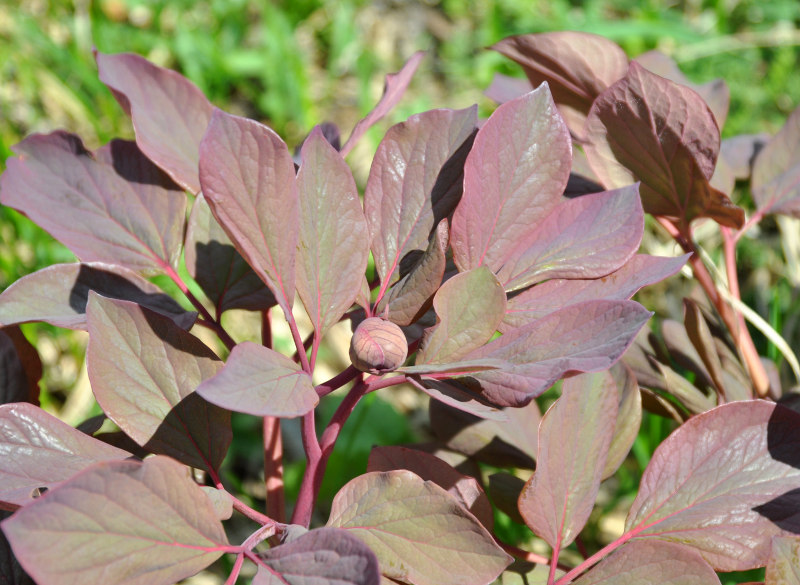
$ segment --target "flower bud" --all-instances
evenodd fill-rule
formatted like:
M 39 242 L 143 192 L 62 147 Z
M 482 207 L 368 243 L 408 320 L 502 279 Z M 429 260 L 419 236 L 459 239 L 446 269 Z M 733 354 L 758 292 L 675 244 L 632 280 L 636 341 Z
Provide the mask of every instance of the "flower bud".
M 379 374 L 391 371 L 401 366 L 407 358 L 408 345 L 404 333 L 398 325 L 378 317 L 373 317 L 364 320 L 356 328 L 351 339 L 350 356 L 353 365 L 359 370 L 374 374 Z

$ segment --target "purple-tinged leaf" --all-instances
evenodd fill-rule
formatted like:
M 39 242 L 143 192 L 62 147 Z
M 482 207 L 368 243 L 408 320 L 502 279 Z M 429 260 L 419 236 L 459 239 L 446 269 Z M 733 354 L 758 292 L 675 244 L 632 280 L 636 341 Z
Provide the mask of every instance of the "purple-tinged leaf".
M 400 267 L 400 280 L 393 285 L 376 306 L 374 313 L 380 315 L 401 326 L 408 326 L 420 319 L 431 306 L 433 297 L 441 285 L 446 266 L 446 253 L 449 242 L 449 229 L 447 220 L 442 220 L 438 224 L 425 252 L 420 254 L 404 276 L 404 266 Z M 411 255 L 406 256 L 410 259 Z
M 297 364 L 287 357 L 263 346 L 252 342 L 244 342 L 235 346 L 223 368 L 214 376 L 204 381 L 197 389 L 197 393 L 210 402 L 230 410 L 261 416 L 294 417 L 304 415 L 315 407 L 319 400 L 310 376 Z
M 800 518 L 797 493 L 800 486 L 800 414 L 778 405 L 762 401 L 739 401 L 720 406 L 690 419 L 669 436 L 656 450 L 642 478 L 640 490 L 626 519 L 626 531 L 632 535 L 679 542 L 696 548 L 717 571 L 735 571 L 764 566 L 768 560 L 771 536 L 800 532 Z
M 484 265 L 496 273 L 507 262 L 513 259 L 519 242 L 529 238 L 540 221 L 562 201 L 562 195 L 569 176 L 571 163 L 571 144 L 569 134 L 545 84 L 526 95 L 500 106 L 480 129 L 464 166 L 464 193 L 453 215 L 451 230 L 451 244 L 456 264 L 461 272 Z
M 274 297 L 269 289 L 237 251 L 224 231 L 214 218 L 202 193 L 196 199 L 189 219 L 185 245 L 185 262 L 190 275 L 194 278 L 214 305 L 218 316 L 228 309 L 241 309 L 259 311 L 268 309 L 276 304 Z
M 358 122 L 341 150 L 341 155 L 344 159 L 351 150 L 355 144 L 367 131 L 371 127 L 392 110 L 402 97 L 411 81 L 421 61 L 426 53 L 422 51 L 418 51 L 412 55 L 404 65 L 401 70 L 396 73 L 386 75 L 382 97 L 370 113 L 363 119 Z
M 609 371 L 592 374 L 585 374 L 564 381 L 562 395 L 545 414 L 540 423 L 536 472 L 526 484 L 519 499 L 519 508 L 527 526 L 557 550 L 561 550 L 573 542 L 584 526 L 594 506 L 615 427 L 619 400 L 615 381 Z
M 580 280 L 553 279 L 533 287 L 509 299 L 504 320 L 500 327 L 501 331 L 523 326 L 550 313 L 573 304 L 590 300 L 628 300 L 642 287 L 658 282 L 678 272 L 690 255 L 675 257 L 660 257 L 637 254 L 616 271 L 600 278 Z
M 602 476 L 603 480 L 611 477 L 625 460 L 638 434 L 642 418 L 642 410 L 641 393 L 636 378 L 630 368 L 619 360 L 609 371 L 617 391 L 618 401 L 618 406 L 614 431 Z
M 496 273 L 506 291 L 519 290 L 544 280 L 559 278 L 581 279 L 605 276 L 618 269 L 635 254 L 640 244 L 644 228 L 644 218 L 637 186 L 633 185 L 622 189 L 584 196 L 567 200 L 552 210 L 527 237 L 520 240 L 510 252 L 505 263 Z
M 416 361 L 417 365 L 430 363 L 434 364 L 457 362 L 471 351 L 481 347 L 491 339 L 504 317 L 506 308 L 506 295 L 500 283 L 493 273 L 484 266 L 458 274 L 443 284 L 434 296 L 433 304 L 437 317 L 437 324 L 432 328 L 427 330 L 422 340 Z
M 215 109 L 200 147 L 200 181 L 207 201 L 215 217 L 243 256 L 272 291 L 278 303 L 286 313 L 291 311 L 295 289 L 295 257 L 299 231 L 299 206 L 293 161 L 286 145 L 273 130 L 254 121 L 234 116 Z
M 723 365 L 715 346 L 715 342 L 710 328 L 699 306 L 692 299 L 686 298 L 683 300 L 684 306 L 684 323 L 687 334 L 698 354 L 710 377 L 717 392 L 724 398 L 724 402 L 732 402 L 733 396 L 729 397 L 726 388 Z M 753 399 L 752 393 L 742 399 Z
M 0 404 L 19 402 L 26 402 L 38 405 L 39 401 L 39 382 L 42 376 L 42 362 L 34 346 L 29 343 L 18 326 L 0 327 Z
M 169 319 L 128 301 L 107 299 L 92 292 L 87 305 L 87 320 L 89 335 L 87 354 L 87 369 L 93 392 L 104 412 L 130 437 L 150 451 L 170 455 L 191 466 L 204 469 L 218 469 L 231 442 L 230 413 L 206 402 L 193 392 L 199 384 L 216 373 L 222 364 L 212 350 L 191 334 L 179 328 Z
M 221 521 L 227 520 L 231 518 L 233 511 L 233 502 L 230 495 L 224 491 L 212 486 L 200 486 L 203 491 L 206 495 L 211 503 L 217 517 Z
M 370 472 L 347 483 L 334 498 L 328 525 L 345 529 L 365 542 L 375 553 L 380 563 L 381 572 L 388 577 L 405 581 L 415 585 L 478 585 L 491 583 L 511 561 L 477 519 L 462 507 L 452 495 L 431 481 L 425 481 L 409 471 Z
M 491 530 L 493 526 L 493 518 L 491 505 L 482 487 L 476 479 L 462 474 L 441 459 L 432 454 L 410 448 L 399 446 L 385 446 L 372 448 L 367 466 L 367 472 L 378 471 L 388 471 L 404 469 L 414 473 L 424 480 L 432 481 L 453 495 L 465 509 L 469 510 L 487 529 Z
M 538 428 L 541 414 L 535 400 L 520 408 L 507 408 L 499 411 L 506 415 L 504 420 L 483 420 L 459 410 L 455 410 L 437 401 L 431 401 L 429 408 L 431 428 L 438 439 L 450 449 L 495 465 L 520 467 L 530 469 L 534 468 L 538 445 Z
M 571 373 L 600 371 L 610 368 L 628 347 L 651 314 L 634 301 L 613 301 L 599 300 L 575 304 L 550 314 L 523 327 L 509 331 L 497 339 L 465 356 L 467 360 L 487 358 L 506 360 L 514 365 L 510 368 L 477 372 L 462 380 L 470 386 L 479 386 L 484 397 L 493 403 L 502 406 L 522 406 L 546 390 L 557 380 Z
M 105 297 L 132 301 L 172 319 L 180 328 L 189 329 L 195 322 L 197 313 L 184 310 L 177 302 L 152 283 L 126 268 L 102 263 L 69 263 L 53 265 L 23 277 L 7 288 L 0 296 L 0 323 L 5 325 L 37 321 L 42 321 L 59 327 L 86 330 L 86 304 L 91 290 Z
M 723 140 L 720 147 L 720 153 L 719 158 L 726 161 L 731 172 L 737 180 L 745 180 L 751 177 L 752 169 L 756 158 L 758 154 L 771 137 L 768 133 L 759 134 L 739 135 Z
M 753 197 L 758 209 L 765 213 L 778 213 L 800 218 L 800 163 L 798 163 L 798 154 L 800 150 L 800 108 L 798 108 L 790 116 L 779 132 L 767 142 L 756 158 L 753 166 L 751 188 Z
M 782 536 L 780 537 L 773 537 L 771 550 L 766 567 L 766 574 L 765 585 L 791 585 L 800 582 L 800 539 L 796 536 L 790 537 Z
M 635 541 L 629 543 L 602 561 L 586 574 L 574 581 L 575 585 L 680 585 L 720 585 L 719 577 L 698 552 L 682 545 L 671 543 L 656 543 L 644 541 Z
M 100 151 L 96 160 L 85 148 L 78 138 L 63 132 L 55 132 L 49 135 L 33 134 L 14 147 L 19 156 L 8 160 L 6 171 L 0 179 L 0 202 L 22 212 L 64 244 L 81 260 L 87 262 L 95 261 L 121 265 L 138 272 L 153 274 L 178 265 L 185 221 L 186 195 L 172 184 L 165 185 L 156 181 L 157 170 L 132 143 L 114 141 L 108 151 Z M 108 156 L 114 156 L 114 164 L 104 162 Z M 123 152 L 126 158 L 116 161 Z
M 431 364 L 427 363 L 410 366 L 402 366 L 394 371 L 410 375 L 430 375 L 434 374 L 463 375 L 474 372 L 487 370 L 498 369 L 510 366 L 508 362 L 502 360 L 486 359 L 479 359 L 477 360 L 469 360 L 446 363 L 435 363 Z
M 14 555 L 9 544 L 1 530 L 0 532 L 0 585 L 35 585 L 34 581 L 24 571 Z M 0 511 L 0 523 L 10 516 L 10 512 Z
M 376 556 L 361 540 L 346 531 L 337 528 L 323 527 L 308 532 L 291 541 L 257 554 L 264 566 L 259 565 L 258 572 L 251 584 L 255 585 L 380 585 L 380 572 Z
M 75 585 L 89 583 L 113 583 L 121 585 L 170 585 L 201 570 L 218 558 L 229 548 L 224 529 L 205 494 L 191 479 L 186 468 L 165 457 L 154 457 L 143 462 L 125 461 L 106 462 L 92 466 L 3 521 L 2 528 L 22 566 L 41 585 Z
M 626 76 L 603 92 L 595 101 L 587 120 L 587 141 L 585 151 L 594 171 L 607 188 L 617 188 L 639 181 L 644 210 L 649 213 L 677 218 L 687 223 L 698 217 L 709 217 L 726 226 L 739 227 L 744 223 L 744 210 L 733 205 L 729 198 L 709 185 L 719 150 L 719 131 L 712 113 L 701 97 L 692 90 L 651 73 L 633 61 Z
M 431 236 L 440 222 L 450 214 L 460 198 L 463 184 L 463 164 L 472 142 L 477 121 L 477 107 L 461 110 L 434 110 L 415 115 L 389 129 L 374 157 L 364 197 L 364 210 L 369 227 L 376 270 L 381 282 L 381 298 L 391 283 L 399 278 L 402 266 L 426 250 Z
M 0 508 L 14 508 L 30 504 L 34 499 L 34 494 L 51 489 L 92 464 L 100 461 L 126 459 L 131 454 L 106 444 L 75 429 L 37 407 L 26 403 L 0 405 L 0 503 Z
M 317 127 L 304 143 L 301 153 L 301 164 L 297 177 L 300 211 L 300 229 L 297 260 L 297 291 L 303 303 L 319 338 L 350 308 L 359 292 L 369 255 L 369 235 L 357 188 L 350 169 L 336 150 L 327 143 L 321 131 Z
M 474 392 L 466 388 L 455 380 L 448 380 L 444 381 L 428 378 L 421 380 L 413 376 L 406 379 L 416 388 L 427 394 L 436 401 L 463 412 L 483 419 L 496 420 L 506 420 L 507 418 L 504 412 L 496 406 L 489 404 Z
M 484 92 L 485 96 L 499 104 L 502 104 L 517 98 L 532 91 L 533 87 L 528 80 L 495 73 L 493 77 L 490 85 Z
M 138 55 L 127 53 L 108 55 L 95 52 L 100 80 L 110 88 L 123 108 L 131 117 L 139 147 L 145 154 L 187 190 L 197 194 L 201 189 L 198 177 L 198 148 L 211 116 L 213 107 L 198 88 L 190 81 L 176 72 L 158 67 Z

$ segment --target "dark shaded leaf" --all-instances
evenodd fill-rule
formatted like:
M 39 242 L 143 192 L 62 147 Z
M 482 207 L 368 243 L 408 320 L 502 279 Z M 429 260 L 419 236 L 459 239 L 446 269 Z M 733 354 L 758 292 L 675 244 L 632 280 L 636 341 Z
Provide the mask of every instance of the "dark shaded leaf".
M 586 574 L 575 581 L 575 585 L 640 585 L 645 583 L 651 585 L 719 585 L 719 579 L 714 571 L 699 553 L 687 547 L 671 543 L 656 543 L 644 541 L 634 541 L 627 544 L 600 563 Z
M 791 585 L 800 582 L 800 538 L 795 537 L 773 537 L 770 555 L 767 563 L 765 585 Z
M 488 584 L 499 575 L 511 560 L 495 543 L 489 532 L 446 491 L 431 481 L 425 481 L 413 473 L 404 471 L 372 472 L 358 477 L 346 484 L 334 499 L 328 525 L 345 529 L 365 542 L 375 553 L 380 563 L 381 572 L 391 578 L 403 580 L 416 585 L 471 585 Z
M 489 475 L 489 491 L 492 501 L 496 508 L 504 513 L 514 521 L 520 524 L 526 524 L 518 508 L 518 500 L 526 482 L 522 479 L 509 473 L 500 472 Z
M 258 554 L 258 558 L 265 563 L 266 567 L 259 566 L 258 573 L 253 581 L 253 585 L 268 585 L 288 583 L 290 585 L 380 585 L 380 575 L 378 561 L 375 555 L 361 540 L 347 532 L 337 528 L 324 527 L 304 533 L 298 538 Z
M 426 378 L 421 380 L 413 376 L 406 379 L 411 384 L 428 395 L 436 401 L 482 419 L 499 420 L 507 420 L 505 414 L 497 407 L 488 403 L 479 396 L 454 380 L 448 380 L 444 381 Z
M 2 527 L 22 565 L 38 583 L 49 585 L 75 585 L 89 583 L 113 583 L 121 585 L 170 585 L 203 569 L 223 554 L 228 547 L 225 532 L 205 494 L 191 479 L 186 468 L 165 457 L 156 457 L 142 462 L 127 461 L 105 462 L 89 468 L 24 508 L 2 523 Z
M 0 508 L 23 506 L 32 503 L 34 491 L 40 488 L 51 489 L 92 464 L 100 461 L 124 459 L 130 457 L 130 453 L 108 445 L 73 428 L 37 407 L 26 403 L 0 405 L 0 500 L 9 505 Z
M 9 544 L 1 530 L 0 532 L 0 585 L 35 585 L 33 581 L 24 571 L 14 555 Z M 8 512 L 0 511 L 0 522 L 6 519 L 11 514 Z
M 611 477 L 625 460 L 638 434 L 642 418 L 642 408 L 641 393 L 635 377 L 630 368 L 620 361 L 610 368 L 609 373 L 613 380 L 616 388 L 619 401 L 614 432 L 602 476 L 603 480 Z
M 800 163 L 798 163 L 798 152 L 800 148 L 800 108 L 797 108 L 790 116 L 779 132 L 760 150 L 753 166 L 751 186 L 752 195 L 758 209 L 764 213 L 778 213 L 800 217 Z
M 477 107 L 462 110 L 434 110 L 418 114 L 390 128 L 378 148 L 373 161 L 364 197 L 364 210 L 369 227 L 376 270 L 381 282 L 378 300 L 401 275 L 402 265 L 428 247 L 430 238 L 439 223 L 450 214 L 461 196 L 463 181 L 463 165 L 471 144 L 477 122 Z
M 584 149 L 594 171 L 607 188 L 621 187 L 637 181 L 643 182 L 640 189 L 644 210 L 649 213 L 676 218 L 687 224 L 697 217 L 709 217 L 726 226 L 741 227 L 744 221 L 744 211 L 733 204 L 726 196 L 709 185 L 719 150 L 719 132 L 713 115 L 703 100 L 692 90 L 655 75 L 633 61 L 626 76 L 603 92 L 595 101 L 587 120 L 587 142 Z
M 86 318 L 85 314 L 89 291 L 94 291 L 105 297 L 132 301 L 156 312 L 171 318 L 181 328 L 190 330 L 196 319 L 197 313 L 184 310 L 178 303 L 159 288 L 132 271 L 122 267 L 100 263 L 68 263 L 53 265 L 23 277 L 7 288 L 0 296 L 0 323 L 7 325 L 35 321 L 42 321 L 56 326 L 74 329 L 86 329 Z
M 270 290 L 251 268 L 235 248 L 227 235 L 214 218 L 202 193 L 196 199 L 189 219 L 185 247 L 185 262 L 190 275 L 194 278 L 215 306 L 217 316 L 228 309 L 266 310 L 276 303 Z
M 131 143 L 116 141 L 94 159 L 77 137 L 59 131 L 48 135 L 35 134 L 28 137 L 13 148 L 20 156 L 7 160 L 7 170 L 0 179 L 0 202 L 21 211 L 65 245 L 81 260 L 87 262 L 95 261 L 121 265 L 138 272 L 152 274 L 176 267 L 179 259 L 185 220 L 186 195 L 171 183 L 158 182 L 157 168 Z M 103 162 L 109 157 L 114 157 L 114 164 Z M 117 165 L 117 155 L 125 159 Z
M 176 72 L 158 67 L 138 55 L 127 53 L 108 55 L 95 51 L 100 80 L 110 88 L 123 108 L 131 117 L 139 147 L 145 154 L 187 190 L 197 194 L 201 189 L 198 177 L 198 148 L 211 116 L 213 107 L 194 84 Z
M 267 284 L 285 313 L 290 313 L 295 291 L 295 257 L 299 231 L 299 206 L 293 161 L 286 145 L 274 131 L 254 121 L 234 116 L 215 109 L 200 147 L 200 179 L 204 195 L 215 217 L 242 255 L 263 281 Z
M 526 95 L 500 106 L 480 129 L 464 166 L 464 193 L 453 215 L 451 227 L 451 244 L 456 264 L 461 272 L 484 265 L 496 273 L 518 252 L 518 243 L 531 237 L 540 221 L 562 201 L 562 194 L 570 173 L 571 145 L 568 131 L 554 104 L 547 86 L 543 85 Z
M 771 537 L 789 532 L 800 533 L 797 492 L 800 485 L 800 414 L 775 404 L 762 401 L 739 401 L 723 405 L 689 419 L 657 448 L 642 478 L 640 490 L 626 519 L 626 531 L 638 537 L 647 537 L 678 542 L 696 548 L 717 571 L 747 570 L 765 565 L 768 559 Z
M 170 455 L 194 467 L 217 470 L 231 442 L 230 413 L 204 401 L 193 391 L 200 383 L 218 371 L 222 364 L 214 353 L 197 338 L 179 328 L 169 319 L 130 302 L 110 299 L 91 293 L 87 307 L 89 342 L 87 350 L 87 368 L 93 391 L 98 402 L 110 419 L 139 444 L 154 452 Z
M 357 188 L 350 169 L 336 150 L 328 144 L 319 129 L 315 129 L 304 144 L 301 153 L 301 165 L 296 178 L 300 204 L 300 232 L 298 245 L 297 292 L 304 304 L 318 337 L 322 337 L 352 305 L 360 290 L 362 278 L 367 266 L 370 239 Z
M 230 410 L 261 416 L 293 417 L 302 415 L 313 409 L 319 400 L 310 377 L 301 367 L 289 358 L 263 346 L 252 342 L 244 342 L 235 346 L 223 368 L 214 376 L 204 381 L 197 389 L 197 393 L 210 402 Z
M 357 123 L 348 139 L 341 150 L 341 156 L 346 157 L 355 144 L 366 132 L 372 126 L 385 116 L 401 99 L 420 63 L 425 54 L 422 50 L 412 55 L 404 65 L 401 70 L 396 73 L 386 75 L 385 80 L 383 94 L 378 103 L 368 115 Z
M 608 371 L 574 377 L 564 381 L 561 396 L 545 414 L 540 423 L 536 472 L 526 484 L 519 498 L 519 510 L 529 527 L 555 549 L 559 550 L 571 544 L 583 528 L 594 506 L 615 428 L 619 400 L 615 381 Z
M 17 326 L 0 327 L 0 404 L 4 404 L 16 402 L 27 402 L 38 405 L 39 401 L 39 381 L 42 376 L 42 363 L 36 350 L 27 340 Z

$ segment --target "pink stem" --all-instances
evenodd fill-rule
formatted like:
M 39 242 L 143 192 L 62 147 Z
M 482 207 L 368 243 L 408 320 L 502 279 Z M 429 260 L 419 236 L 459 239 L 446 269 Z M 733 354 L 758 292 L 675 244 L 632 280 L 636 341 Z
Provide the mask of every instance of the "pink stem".
M 244 552 L 237 554 L 236 560 L 230 574 L 226 580 L 224 585 L 235 585 L 244 562 Z
M 263 421 L 264 463 L 266 498 L 266 514 L 280 523 L 285 521 L 285 502 L 283 472 L 283 454 L 280 417 L 264 416 Z

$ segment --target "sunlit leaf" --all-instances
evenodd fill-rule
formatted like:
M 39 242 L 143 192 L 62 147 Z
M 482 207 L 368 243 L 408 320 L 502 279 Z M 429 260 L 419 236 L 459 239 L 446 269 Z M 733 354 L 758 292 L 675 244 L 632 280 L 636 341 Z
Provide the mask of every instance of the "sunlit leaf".
M 773 537 L 769 559 L 767 563 L 765 585 L 791 585 L 800 582 L 800 539 L 796 535 L 792 537 Z
M 635 376 L 629 367 L 619 360 L 609 371 L 617 392 L 618 400 L 618 406 L 614 431 L 602 476 L 602 480 L 611 477 L 625 460 L 638 435 L 642 418 L 642 410 L 641 393 Z
M 751 187 L 754 200 L 759 210 L 765 213 L 778 213 L 800 217 L 800 165 L 798 161 L 798 151 L 800 151 L 800 108 L 795 110 L 778 133 L 760 150 L 753 166 Z

